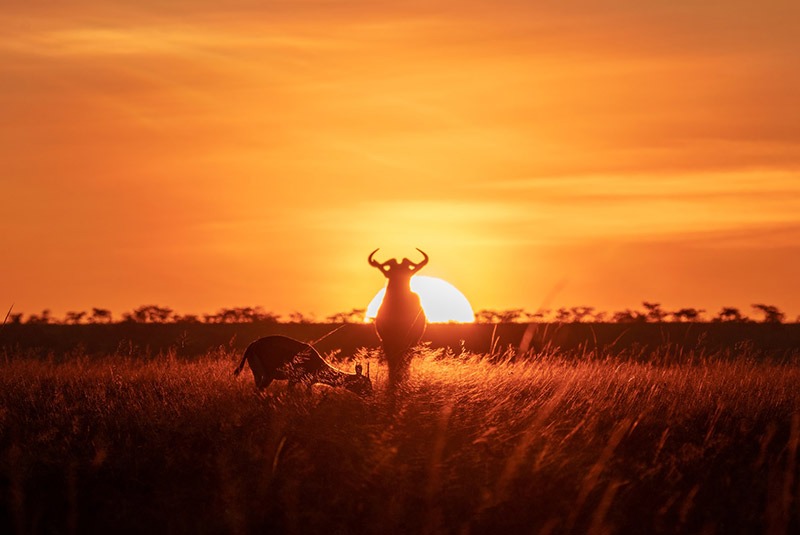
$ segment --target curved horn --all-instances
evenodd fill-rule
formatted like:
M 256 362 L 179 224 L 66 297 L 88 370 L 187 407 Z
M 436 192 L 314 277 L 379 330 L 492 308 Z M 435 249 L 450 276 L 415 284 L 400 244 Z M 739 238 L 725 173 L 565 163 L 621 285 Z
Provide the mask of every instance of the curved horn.
M 415 270 L 418 270 L 425 266 L 428 263 L 429 259 L 428 255 L 423 251 L 421 249 L 417 248 L 417 249 L 423 256 L 424 257 L 422 261 L 414 265 L 415 266 Z
M 380 248 L 376 249 L 369 255 L 368 260 L 369 264 L 377 268 L 381 268 L 381 264 L 377 261 L 373 259 L 374 254 L 379 250 L 379 249 Z

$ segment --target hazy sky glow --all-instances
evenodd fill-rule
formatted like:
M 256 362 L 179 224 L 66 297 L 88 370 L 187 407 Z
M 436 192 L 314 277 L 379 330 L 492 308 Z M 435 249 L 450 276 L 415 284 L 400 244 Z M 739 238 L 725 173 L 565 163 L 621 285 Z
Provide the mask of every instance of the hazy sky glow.
M 0 248 L 3 254 L 0 298 L 26 312 L 78 310 L 101 305 L 118 313 L 148 303 L 168 305 L 182 312 L 205 312 L 228 306 L 260 304 L 271 311 L 331 313 L 365 306 L 385 280 L 365 262 L 369 252 L 380 246 L 382 258 L 411 256 L 419 246 L 432 257 L 423 274 L 451 281 L 478 308 L 591 305 L 608 310 L 637 306 L 644 299 L 710 309 L 761 302 L 777 305 L 794 317 L 800 313 L 800 74 L 800 3 L 793 0 L 758 2 L 621 1 L 535 2 L 340 2 L 80 1 L 45 9 L 29 1 L 7 0 L 0 15 Z

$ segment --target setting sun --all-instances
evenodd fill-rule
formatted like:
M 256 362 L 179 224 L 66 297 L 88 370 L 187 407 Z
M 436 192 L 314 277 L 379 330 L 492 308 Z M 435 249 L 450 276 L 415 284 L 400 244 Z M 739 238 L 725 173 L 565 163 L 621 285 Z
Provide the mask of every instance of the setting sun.
M 469 323 L 475 320 L 473 309 L 466 297 L 456 288 L 451 284 L 439 278 L 427 276 L 413 276 L 410 282 L 411 290 L 419 295 L 422 307 L 429 323 L 443 323 L 450 322 Z M 374 319 L 383 300 L 386 289 L 382 288 L 375 296 L 368 305 L 365 318 L 368 322 Z

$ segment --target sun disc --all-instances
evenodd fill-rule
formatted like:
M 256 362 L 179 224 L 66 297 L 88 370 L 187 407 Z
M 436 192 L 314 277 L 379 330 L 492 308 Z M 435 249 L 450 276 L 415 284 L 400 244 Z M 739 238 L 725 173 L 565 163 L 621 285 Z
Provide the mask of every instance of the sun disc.
M 474 322 L 475 318 L 473 310 L 468 300 L 456 287 L 440 278 L 425 276 L 413 276 L 410 281 L 411 290 L 419 295 L 421 304 L 429 323 L 441 323 L 452 322 L 467 323 Z M 374 319 L 385 295 L 385 288 L 382 288 L 371 301 L 367 308 L 365 320 L 370 321 Z

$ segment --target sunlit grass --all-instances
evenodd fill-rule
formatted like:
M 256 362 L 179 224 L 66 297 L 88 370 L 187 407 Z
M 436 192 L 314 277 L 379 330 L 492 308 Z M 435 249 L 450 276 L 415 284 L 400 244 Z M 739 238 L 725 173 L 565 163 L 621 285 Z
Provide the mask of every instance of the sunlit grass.
M 433 532 L 698 532 L 790 532 L 798 527 L 800 412 L 800 367 L 707 357 L 700 364 L 654 365 L 608 358 L 576 359 L 552 353 L 518 360 L 469 354 L 454 355 L 423 349 L 415 360 L 407 389 L 393 408 L 384 394 L 385 369 L 368 353 L 377 395 L 364 402 L 348 392 L 322 387 L 290 389 L 277 383 L 263 395 L 255 394 L 250 376 L 232 377 L 235 354 L 217 354 L 195 361 L 141 361 L 130 358 L 78 359 L 56 364 L 33 360 L 13 360 L 0 367 L 0 476 L 3 487 L 2 521 L 13 532 L 44 531 L 203 532 L 359 532 L 382 533 Z

